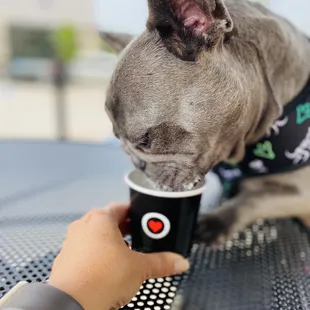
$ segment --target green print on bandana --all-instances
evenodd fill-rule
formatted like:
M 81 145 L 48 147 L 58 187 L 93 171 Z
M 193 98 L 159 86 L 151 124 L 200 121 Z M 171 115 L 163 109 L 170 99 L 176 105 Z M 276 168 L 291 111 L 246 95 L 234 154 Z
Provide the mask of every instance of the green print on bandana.
M 255 156 L 268 159 L 270 160 L 274 160 L 276 157 L 275 153 L 274 153 L 272 145 L 270 141 L 266 141 L 262 143 L 258 143 L 256 146 L 256 148 L 253 152 Z
M 232 187 L 232 183 L 230 182 L 224 182 L 223 185 L 224 189 L 224 193 L 227 194 L 231 191 Z
M 296 122 L 299 126 L 300 125 L 307 120 L 310 119 L 310 103 L 300 104 L 296 109 L 297 113 L 297 117 Z

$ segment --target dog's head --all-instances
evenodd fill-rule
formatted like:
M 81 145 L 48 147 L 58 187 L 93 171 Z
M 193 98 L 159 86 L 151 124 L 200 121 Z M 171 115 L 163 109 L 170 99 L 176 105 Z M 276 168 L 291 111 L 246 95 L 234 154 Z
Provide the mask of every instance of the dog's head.
M 244 138 L 247 133 L 245 124 L 249 110 L 247 91 L 244 86 L 246 78 L 238 64 L 223 46 L 233 29 L 233 22 L 222 0 L 149 0 L 149 17 L 146 31 L 126 48 L 113 75 L 107 95 L 106 110 L 112 121 L 115 134 L 121 141 L 126 152 L 130 154 L 134 164 L 146 173 L 148 177 L 160 186 L 176 190 L 189 189 L 215 165 L 219 162 L 230 158 L 244 149 Z

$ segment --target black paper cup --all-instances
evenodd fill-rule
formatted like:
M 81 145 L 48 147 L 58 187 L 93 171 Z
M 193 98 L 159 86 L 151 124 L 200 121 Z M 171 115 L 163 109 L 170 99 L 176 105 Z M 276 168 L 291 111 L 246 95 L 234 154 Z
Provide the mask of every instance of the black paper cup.
M 201 197 L 204 190 L 204 180 L 191 191 L 177 192 L 160 191 L 152 188 L 152 184 L 148 180 L 143 173 L 138 170 L 135 170 L 126 176 L 125 180 L 130 189 L 130 202 L 131 206 L 129 211 L 130 227 L 132 238 L 132 249 L 146 253 L 168 251 L 177 253 L 187 257 L 190 253 L 199 210 Z

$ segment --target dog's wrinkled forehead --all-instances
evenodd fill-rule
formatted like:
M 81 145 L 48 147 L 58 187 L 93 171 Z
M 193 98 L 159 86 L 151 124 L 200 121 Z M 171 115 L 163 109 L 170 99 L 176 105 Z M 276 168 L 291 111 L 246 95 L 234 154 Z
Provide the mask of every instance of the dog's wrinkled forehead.
M 118 130 L 123 131 L 127 136 L 141 133 L 149 128 L 166 122 L 176 125 L 181 125 L 184 130 L 191 132 L 201 130 L 210 121 L 208 130 L 212 130 L 212 126 L 216 126 L 215 114 L 219 107 L 220 96 L 215 97 L 214 94 L 222 94 L 229 96 L 229 91 L 222 93 L 223 84 L 228 83 L 220 73 L 221 65 L 216 55 L 211 54 L 207 57 L 210 59 L 204 62 L 204 67 L 198 62 L 187 62 L 177 58 L 165 48 L 157 32 L 147 31 L 130 45 L 123 54 L 113 75 L 107 97 L 106 106 L 113 122 L 117 124 Z M 225 112 L 225 106 L 220 112 Z
M 217 55 L 211 51 L 223 42 L 224 36 L 232 30 L 232 21 L 222 0 L 148 0 L 149 8 L 149 15 L 146 31 L 126 49 L 114 73 L 107 99 L 106 107 L 111 118 L 118 127 L 126 128 L 127 133 L 132 130 L 141 131 L 141 126 L 157 125 L 164 122 L 174 122 L 182 119 L 182 125 L 185 130 L 193 131 L 196 125 L 201 128 L 197 116 L 199 112 L 203 112 L 202 104 L 208 103 L 212 111 L 213 94 L 222 88 L 217 81 L 225 82 L 218 72 L 221 65 L 217 59 Z M 208 59 L 203 59 L 203 65 L 198 61 L 205 52 L 209 52 Z M 204 119 L 204 123 L 209 120 Z M 181 125 L 177 123 L 173 125 Z
M 182 103 L 185 99 L 191 73 L 194 68 L 194 64 L 178 62 L 163 46 L 158 39 L 155 33 L 146 33 L 133 43 L 123 55 L 114 73 L 108 93 L 107 108 L 110 108 L 115 120 L 120 119 L 126 122 L 131 122 L 137 126 L 137 122 L 149 125 L 150 121 L 156 123 L 177 118 L 176 113 L 182 109 Z

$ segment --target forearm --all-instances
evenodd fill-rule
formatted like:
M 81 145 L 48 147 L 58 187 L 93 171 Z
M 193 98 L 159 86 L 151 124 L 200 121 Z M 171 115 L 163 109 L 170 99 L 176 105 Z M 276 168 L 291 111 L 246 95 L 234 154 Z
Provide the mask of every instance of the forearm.
M 0 310 L 56 310 L 83 310 L 80 304 L 73 298 L 69 295 L 58 289 L 48 284 L 39 283 L 35 283 L 29 284 L 26 282 L 21 282 L 15 287 L 6 295 L 0 300 Z

